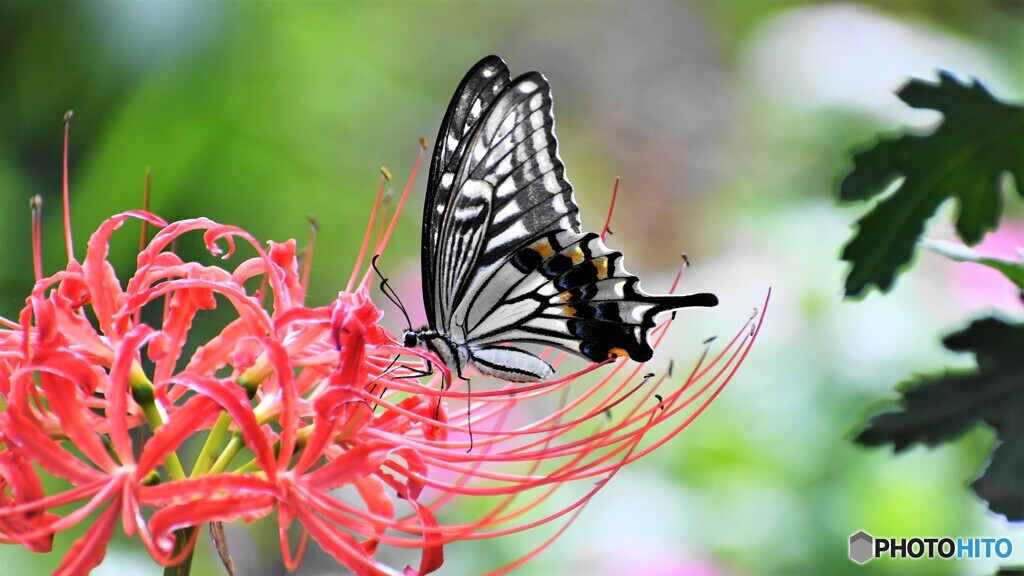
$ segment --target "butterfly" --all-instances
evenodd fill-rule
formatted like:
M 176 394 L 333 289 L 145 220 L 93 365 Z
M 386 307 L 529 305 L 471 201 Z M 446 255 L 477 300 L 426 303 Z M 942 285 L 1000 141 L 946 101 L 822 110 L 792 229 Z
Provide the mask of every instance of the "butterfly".
M 531 343 L 556 347 L 597 362 L 624 356 L 646 362 L 654 354 L 647 339 L 658 315 L 678 308 L 717 305 L 714 294 L 650 295 L 640 289 L 638 278 L 625 271 L 622 254 L 607 247 L 598 233 L 581 232 L 579 210 L 557 149 L 550 88 L 544 75 L 533 71 L 513 79 L 501 58 L 491 55 L 473 65 L 456 90 L 442 122 L 432 155 L 423 216 L 421 257 L 423 296 L 429 325 L 403 334 L 404 346 L 429 349 L 463 380 L 466 367 L 472 364 L 478 372 L 512 382 L 534 382 L 552 378 L 555 370 L 545 360 L 515 345 Z

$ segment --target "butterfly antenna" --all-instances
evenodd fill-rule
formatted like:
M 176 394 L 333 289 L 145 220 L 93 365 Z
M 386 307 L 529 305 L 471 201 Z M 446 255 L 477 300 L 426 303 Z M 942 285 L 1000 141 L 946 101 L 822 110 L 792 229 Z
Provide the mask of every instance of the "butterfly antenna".
M 376 263 L 381 254 L 375 254 L 371 261 L 372 268 L 381 280 L 380 287 L 383 294 L 395 305 L 399 308 L 407 322 L 409 329 L 412 329 L 411 320 L 406 309 L 395 291 L 388 283 L 388 279 L 383 276 Z

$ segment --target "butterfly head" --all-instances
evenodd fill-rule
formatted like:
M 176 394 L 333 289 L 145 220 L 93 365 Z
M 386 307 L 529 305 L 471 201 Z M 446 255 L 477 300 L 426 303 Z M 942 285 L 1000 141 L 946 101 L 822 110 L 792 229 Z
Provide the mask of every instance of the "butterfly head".
M 403 345 L 407 348 L 411 348 L 416 347 L 419 343 L 419 336 L 417 332 L 411 330 L 407 330 L 403 336 Z

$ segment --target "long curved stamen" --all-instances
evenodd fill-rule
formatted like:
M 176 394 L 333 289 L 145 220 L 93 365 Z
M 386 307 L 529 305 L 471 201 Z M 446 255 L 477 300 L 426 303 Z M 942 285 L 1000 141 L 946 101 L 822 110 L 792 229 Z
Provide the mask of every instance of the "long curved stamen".
M 375 254 L 381 254 L 385 249 L 396 226 L 398 219 L 401 214 L 409 195 L 422 160 L 424 149 L 422 140 L 421 147 L 418 153 L 409 177 L 386 232 L 383 238 L 377 245 L 374 251 Z M 368 269 L 359 285 L 362 286 L 366 285 L 372 272 Z
M 356 278 L 360 271 L 369 245 L 370 238 L 374 228 L 375 220 L 382 203 L 383 193 L 385 184 L 390 178 L 390 173 L 383 167 L 381 167 L 381 177 L 361 247 L 358 253 L 357 259 L 345 289 L 346 292 L 351 292 Z
M 602 241 L 606 239 L 606 237 L 610 230 L 610 222 L 614 211 L 620 182 L 620 177 L 616 176 L 613 188 L 612 198 L 609 207 L 605 222 L 602 228 L 601 234 L 600 234 Z
M 43 200 L 41 195 L 35 194 L 30 201 L 31 221 L 31 238 L 32 246 L 33 266 L 35 281 L 39 282 L 42 278 L 42 208 Z
M 69 153 L 70 124 L 74 112 L 69 110 L 64 116 L 63 120 L 64 130 L 62 184 L 64 221 L 64 228 L 67 256 L 69 262 L 74 260 L 74 252 L 71 228 L 70 211 L 69 186 L 69 163 L 68 159 Z
M 302 273 L 300 283 L 303 295 L 303 299 L 308 292 L 310 272 L 311 272 L 316 236 L 319 229 L 319 221 L 313 216 L 309 214 L 308 219 L 310 226 L 310 230 L 306 247 L 303 254 Z

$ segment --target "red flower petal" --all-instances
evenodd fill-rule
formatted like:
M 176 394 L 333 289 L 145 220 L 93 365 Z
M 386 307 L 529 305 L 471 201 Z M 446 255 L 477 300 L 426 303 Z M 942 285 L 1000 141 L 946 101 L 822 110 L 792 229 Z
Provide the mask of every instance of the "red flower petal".
M 118 344 L 114 362 L 110 371 L 110 383 L 106 395 L 107 404 L 106 413 L 109 430 L 109 438 L 122 464 L 134 463 L 134 453 L 131 439 L 128 433 L 128 403 L 130 395 L 130 371 L 136 360 L 138 350 L 148 338 L 155 332 L 146 325 L 140 325 L 129 332 Z
M 95 422 L 96 418 L 83 401 L 95 386 L 95 374 L 87 364 L 66 353 L 45 351 L 38 353 L 35 360 L 25 369 L 34 369 L 38 375 L 41 390 L 49 402 L 49 408 L 57 416 L 63 432 L 82 453 L 99 467 L 109 471 L 118 467 L 107 451 L 97 433 Z
M 166 541 L 173 532 L 182 528 L 198 526 L 206 522 L 229 522 L 239 519 L 250 520 L 265 516 L 271 512 L 275 505 L 275 500 L 272 496 L 264 494 L 251 494 L 247 493 L 205 498 L 179 504 L 170 504 L 154 513 L 149 522 L 149 527 L 157 541 L 161 542 L 161 547 L 166 548 Z
M 149 505 L 160 507 L 172 504 L 183 504 L 202 499 L 224 497 L 232 495 L 267 496 L 277 496 L 280 491 L 277 486 L 264 479 L 248 475 L 224 473 L 168 482 L 152 486 L 143 486 L 139 488 L 140 500 Z M 256 517 L 243 517 L 248 521 Z
M 28 460 L 10 450 L 2 450 L 0 454 L 0 509 L 9 509 L 18 504 L 29 503 L 42 499 L 44 495 L 43 487 L 34 468 Z M 18 542 L 34 552 L 49 552 L 52 547 L 53 532 L 44 533 L 34 537 L 25 537 L 27 533 L 34 532 L 56 520 L 58 515 L 41 513 L 37 510 L 0 516 L 0 534 L 8 538 L 10 542 Z
M 350 449 L 304 477 L 306 484 L 312 488 L 323 491 L 328 491 L 366 476 L 379 470 L 383 463 L 394 450 L 393 446 L 380 441 L 370 441 Z
M 436 535 L 438 524 L 435 517 L 428 508 L 420 505 L 414 500 L 410 501 L 421 523 L 424 535 L 423 548 L 420 565 L 417 574 L 422 575 L 431 573 L 439 569 L 444 561 L 443 545 L 444 540 Z M 409 574 L 409 566 L 404 573 Z
M 90 571 L 101 563 L 105 555 L 107 544 L 111 537 L 121 510 L 121 503 L 120 499 L 114 499 L 107 508 L 89 527 L 85 534 L 75 541 L 64 557 L 61 564 L 54 573 L 54 576 L 65 576 L 88 575 Z
M 375 562 L 356 540 L 353 536 L 340 530 L 333 524 L 317 516 L 312 507 L 297 505 L 291 508 L 296 517 L 314 540 L 320 545 L 322 549 L 348 568 L 358 574 L 398 574 L 397 572 Z
M 84 464 L 55 441 L 44 434 L 38 428 L 36 422 L 29 419 L 12 406 L 6 414 L 7 418 L 0 419 L 0 428 L 7 440 L 17 446 L 22 454 L 30 455 L 31 459 L 49 472 L 76 485 L 90 484 L 104 477 L 102 473 Z

